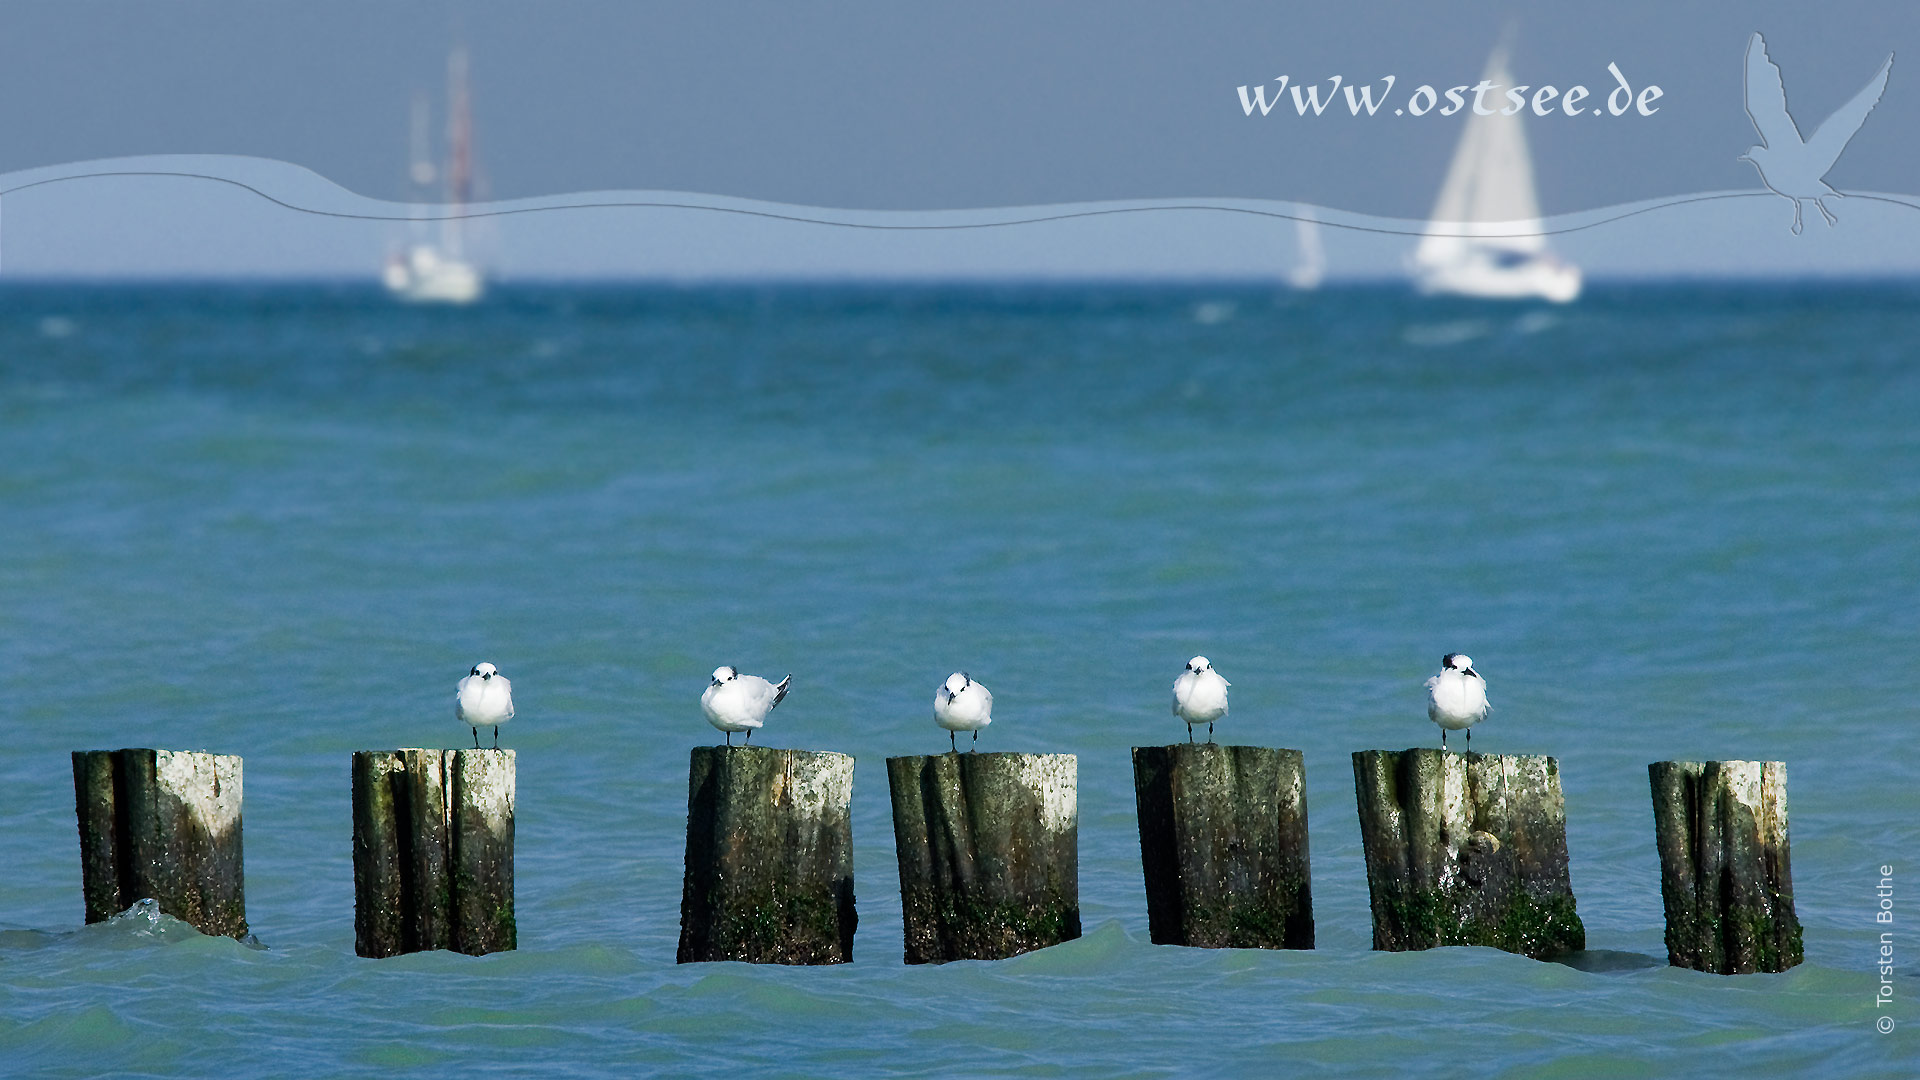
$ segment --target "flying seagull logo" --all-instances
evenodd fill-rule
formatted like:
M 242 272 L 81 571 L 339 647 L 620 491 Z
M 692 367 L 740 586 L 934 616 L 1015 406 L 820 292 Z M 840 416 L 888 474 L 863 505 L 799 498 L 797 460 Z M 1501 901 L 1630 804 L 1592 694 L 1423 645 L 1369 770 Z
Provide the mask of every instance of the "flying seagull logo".
M 1745 106 L 1761 142 L 1739 158 L 1754 165 L 1767 189 L 1788 199 L 1795 206 L 1791 231 L 1797 235 L 1803 231 L 1802 201 L 1813 201 L 1830 228 L 1838 219 L 1822 201 L 1828 196 L 1842 197 L 1842 193 L 1827 185 L 1823 178 L 1883 95 L 1893 59 L 1891 52 L 1877 73 L 1860 92 L 1826 119 L 1809 139 L 1803 139 L 1788 109 L 1780 69 L 1770 60 L 1762 35 L 1756 31 L 1750 38 L 1745 63 Z

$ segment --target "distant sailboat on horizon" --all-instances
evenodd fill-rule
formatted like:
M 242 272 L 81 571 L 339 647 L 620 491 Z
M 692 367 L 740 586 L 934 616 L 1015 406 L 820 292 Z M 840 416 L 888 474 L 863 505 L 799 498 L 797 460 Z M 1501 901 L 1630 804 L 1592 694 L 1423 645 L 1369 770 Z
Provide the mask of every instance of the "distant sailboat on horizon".
M 1422 293 L 1497 299 L 1542 299 L 1563 303 L 1577 298 L 1583 285 L 1580 270 L 1548 251 L 1520 114 L 1505 116 L 1496 109 L 1492 115 L 1470 115 L 1424 233 L 1410 260 L 1416 288 Z M 1499 87 L 1513 87 L 1504 46 L 1492 53 L 1483 78 Z
M 1319 288 L 1325 278 L 1326 258 L 1318 220 L 1310 206 L 1297 207 L 1297 215 L 1294 219 L 1298 259 L 1287 275 L 1289 284 L 1297 290 L 1311 291 Z
M 437 173 L 428 149 L 428 105 L 424 95 L 417 96 L 413 104 L 410 179 L 419 190 L 428 191 L 438 175 L 444 174 L 447 215 L 440 220 L 438 244 L 427 240 L 423 222 L 414 222 L 413 235 L 404 252 L 391 253 L 383 270 L 382 281 L 393 295 L 408 302 L 464 304 L 477 300 L 485 289 L 481 274 L 464 253 L 461 213 L 472 197 L 473 181 L 470 108 L 467 87 L 467 56 L 463 48 L 456 48 L 448 58 L 448 158 L 445 167 Z

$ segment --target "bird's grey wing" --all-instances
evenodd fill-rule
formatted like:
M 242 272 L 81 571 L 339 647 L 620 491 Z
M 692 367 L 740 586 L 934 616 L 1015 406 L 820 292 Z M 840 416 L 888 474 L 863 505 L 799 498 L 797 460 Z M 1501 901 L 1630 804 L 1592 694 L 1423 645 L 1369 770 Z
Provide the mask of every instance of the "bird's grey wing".
M 1778 141 L 1784 146 L 1797 146 L 1804 142 L 1787 108 L 1786 98 L 1780 70 L 1769 58 L 1762 35 L 1756 31 L 1750 39 L 1747 52 L 1745 76 L 1745 106 L 1751 121 L 1764 146 L 1774 150 Z
M 1891 53 L 1874 78 L 1853 98 L 1823 121 L 1807 143 L 1809 155 L 1812 160 L 1830 168 L 1880 99 L 1888 82 L 1893 57 Z

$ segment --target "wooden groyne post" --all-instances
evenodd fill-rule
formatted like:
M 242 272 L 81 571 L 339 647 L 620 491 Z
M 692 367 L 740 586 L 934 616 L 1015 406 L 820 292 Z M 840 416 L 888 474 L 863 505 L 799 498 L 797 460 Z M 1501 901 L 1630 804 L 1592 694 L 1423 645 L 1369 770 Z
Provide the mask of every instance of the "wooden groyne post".
M 1077 759 L 1072 755 L 949 753 L 941 755 L 893 757 L 887 761 L 902 898 L 906 963 L 912 964 L 1002 958 L 1080 937 L 1077 858 Z
M 79 751 L 72 753 L 86 923 L 102 922 L 148 897 L 157 901 L 161 911 L 187 922 L 207 935 L 246 937 L 242 844 L 242 758 L 198 752 L 130 748 L 110 751 Z
M 1303 756 L 1298 750 L 1212 744 L 1180 743 L 1133 749 L 1134 777 L 1150 936 L 1153 943 L 1220 948 L 1312 949 L 1314 943 Z
M 1584 928 L 1577 914 L 1569 877 L 1564 804 L 1556 760 L 1550 757 L 1465 754 L 1422 748 L 1400 751 L 1364 751 L 1353 754 L 1359 815 L 1370 891 L 1376 950 L 1401 951 L 1452 945 L 1483 945 L 1542 959 L 1585 948 Z
M 748 746 L 704 746 L 693 748 L 690 761 L 687 839 L 678 962 L 732 961 L 808 965 L 849 963 L 856 926 L 850 811 L 854 758 L 845 754 Z
M 1785 971 L 1803 961 L 1802 930 L 1794 909 L 1790 862 L 1785 764 L 1780 762 L 1730 760 L 1709 762 L 1668 761 L 1649 764 L 1670 965 L 1723 974 Z
M 352 755 L 353 836 L 356 906 L 356 953 L 365 957 L 382 957 L 427 950 L 448 950 L 477 955 L 517 948 L 513 877 L 516 753 L 511 749 L 408 749 L 358 752 Z

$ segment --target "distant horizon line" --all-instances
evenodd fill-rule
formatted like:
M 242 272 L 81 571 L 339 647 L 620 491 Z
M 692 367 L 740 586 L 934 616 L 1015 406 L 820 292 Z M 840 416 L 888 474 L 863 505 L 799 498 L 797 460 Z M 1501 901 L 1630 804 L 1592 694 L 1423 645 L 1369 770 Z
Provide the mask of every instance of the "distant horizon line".
M 686 289 L 752 287 L 940 288 L 945 287 L 1228 287 L 1309 296 L 1313 293 L 1348 288 L 1373 289 L 1398 288 L 1414 292 L 1413 281 L 1403 273 L 1384 272 L 1376 274 L 1331 274 L 1313 289 L 1289 285 L 1284 275 L 1202 274 L 1162 275 L 1134 274 L 964 274 L 916 273 L 868 276 L 831 274 L 755 274 L 687 276 L 619 273 L 571 275 L 521 274 L 486 277 L 487 289 L 594 287 L 632 287 Z M 0 292 L 12 287 L 72 286 L 123 287 L 246 287 L 253 286 L 342 288 L 387 293 L 377 274 L 282 272 L 238 272 L 225 274 L 0 272 Z M 1873 285 L 1920 284 L 1920 271 L 1791 271 L 1761 269 L 1743 273 L 1674 271 L 1639 275 L 1589 273 L 1586 284 L 1603 286 L 1852 284 Z M 1468 302 L 1493 306 L 1524 306 L 1528 301 L 1484 300 L 1462 297 L 1432 297 L 1438 302 Z

